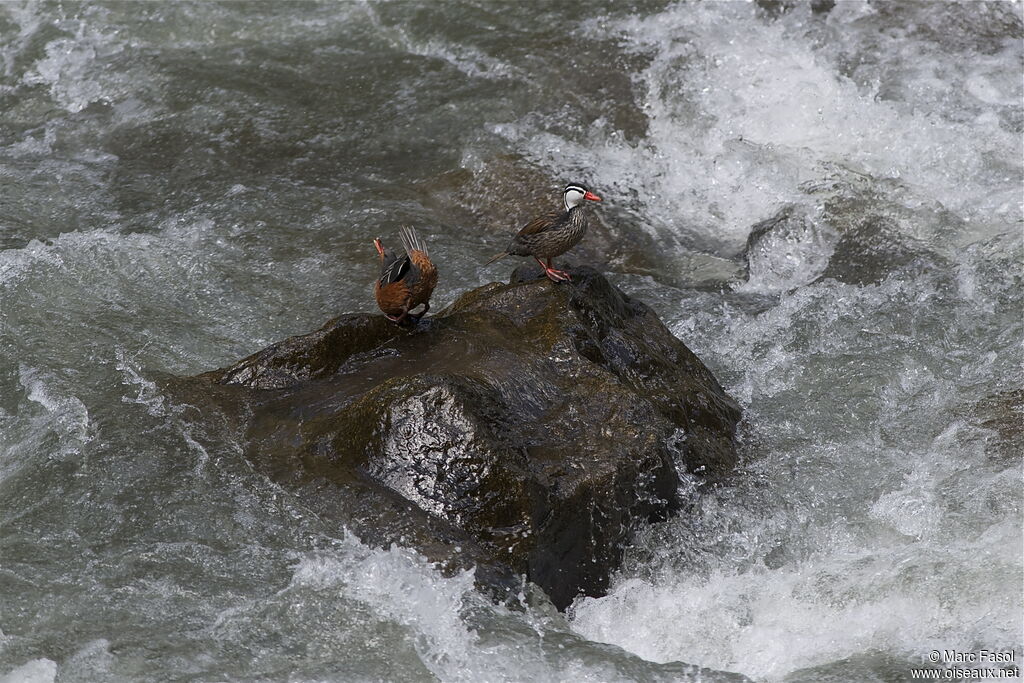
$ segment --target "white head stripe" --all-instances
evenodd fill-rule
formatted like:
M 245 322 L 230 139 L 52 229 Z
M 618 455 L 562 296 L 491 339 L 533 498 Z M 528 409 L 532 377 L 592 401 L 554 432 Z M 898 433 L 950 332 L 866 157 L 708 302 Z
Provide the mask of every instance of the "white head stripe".
M 579 186 L 575 185 L 568 185 L 563 192 L 563 201 L 566 211 L 576 206 L 585 198 L 586 190 Z

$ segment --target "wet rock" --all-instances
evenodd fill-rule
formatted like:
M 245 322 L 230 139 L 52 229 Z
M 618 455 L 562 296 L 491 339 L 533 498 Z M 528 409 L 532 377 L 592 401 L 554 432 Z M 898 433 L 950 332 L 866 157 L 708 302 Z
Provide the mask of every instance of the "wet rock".
M 232 366 L 191 379 L 192 404 L 217 405 L 241 431 L 246 456 L 261 473 L 301 496 L 319 514 L 351 529 L 368 543 L 405 543 L 452 567 L 475 565 L 480 582 L 507 590 L 510 576 L 524 575 L 541 587 L 561 610 L 578 594 L 602 595 L 634 527 L 670 515 L 677 508 L 678 466 L 710 478 L 721 477 L 735 465 L 734 430 L 740 411 L 701 362 L 663 326 L 649 307 L 622 294 L 596 271 L 579 267 L 571 284 L 557 285 L 521 270 L 510 284 L 492 283 L 467 293 L 446 310 L 410 329 L 396 327 L 377 315 L 346 315 L 331 321 L 318 331 L 282 341 Z
M 908 679 L 908 671 L 923 668 L 920 659 L 902 659 L 877 650 L 870 650 L 864 653 L 791 672 L 782 679 L 783 683 L 845 683 L 849 681 L 859 681 L 863 683 L 881 683 L 891 681 L 904 681 Z
M 908 234 L 906 227 L 923 218 L 897 205 L 881 203 L 856 197 L 832 197 L 815 206 L 792 204 L 784 206 L 773 216 L 752 226 L 743 255 L 749 287 L 767 291 L 786 291 L 826 278 L 857 285 L 877 284 L 897 270 L 919 273 L 946 265 L 945 259 Z M 927 214 L 933 222 L 948 221 L 949 216 Z
M 755 4 L 764 15 L 769 18 L 774 20 L 789 12 L 800 4 L 794 0 L 755 0 Z M 810 8 L 813 14 L 818 15 L 827 15 L 835 6 L 835 0 L 810 0 Z
M 977 403 L 971 411 L 972 422 L 990 431 L 991 436 L 987 441 L 987 450 L 994 459 L 1008 463 L 1021 459 L 1024 449 L 1024 388 L 999 393 L 988 397 Z
M 821 276 L 853 284 L 875 284 L 882 281 L 891 272 L 909 266 L 918 266 L 921 271 L 934 265 L 936 257 L 925 248 L 901 233 L 892 219 L 879 215 L 868 215 L 845 230 L 835 246 L 833 255 Z
M 948 270 L 946 260 L 913 235 L 918 225 L 943 226 L 944 230 L 955 232 L 963 229 L 963 220 L 939 205 L 910 207 L 914 202 L 906 188 L 898 184 L 875 181 L 856 190 L 848 189 L 828 198 L 822 204 L 822 220 L 839 236 L 827 267 L 821 276 L 848 283 L 862 285 L 879 283 L 898 269 L 916 274 L 935 269 Z M 890 195 L 884 200 L 878 193 Z
M 996 54 L 1003 50 L 1008 41 L 1018 41 L 1024 37 L 1024 20 L 1019 9 L 1012 5 L 1000 3 L 989 3 L 961 6 L 954 3 L 878 3 L 878 15 L 873 23 L 886 26 L 906 26 L 908 36 L 932 42 L 942 50 L 972 53 L 976 51 L 987 55 Z

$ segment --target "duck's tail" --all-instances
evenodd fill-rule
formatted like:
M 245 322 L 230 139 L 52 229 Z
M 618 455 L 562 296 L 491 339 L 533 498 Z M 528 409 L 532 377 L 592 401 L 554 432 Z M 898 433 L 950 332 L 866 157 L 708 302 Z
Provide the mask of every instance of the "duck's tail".
M 421 240 L 413 227 L 409 226 L 403 226 L 399 228 L 401 240 L 406 251 L 409 255 L 414 250 L 420 251 L 429 256 L 425 243 Z

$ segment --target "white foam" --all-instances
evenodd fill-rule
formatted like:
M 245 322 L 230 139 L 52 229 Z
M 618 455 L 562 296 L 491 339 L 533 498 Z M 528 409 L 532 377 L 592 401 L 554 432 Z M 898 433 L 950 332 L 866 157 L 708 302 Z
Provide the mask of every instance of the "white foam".
M 86 683 L 99 680 L 117 680 L 121 678 L 112 674 L 116 658 L 110 651 L 111 643 L 105 639 L 101 638 L 88 642 L 61 664 L 60 671 L 60 683 Z
M 0 683 L 55 683 L 58 666 L 54 661 L 47 659 L 33 659 L 0 677 Z
M 960 253 L 952 273 L 889 277 L 877 285 L 857 286 L 827 280 L 779 294 L 777 305 L 757 313 L 709 305 L 711 294 L 683 313 L 674 331 L 716 368 L 728 391 L 743 403 L 753 459 L 730 490 L 706 493 L 694 510 L 637 542 L 647 565 L 620 573 L 606 598 L 578 600 L 572 612 L 572 626 L 586 637 L 613 643 L 656 662 L 680 658 L 769 680 L 780 680 L 793 671 L 877 650 L 912 663 L 934 648 L 1020 648 L 1020 598 L 1022 539 L 1019 513 L 1021 464 L 993 461 L 986 445 L 993 434 L 969 420 L 970 405 L 1002 386 L 1019 386 L 1022 378 L 1019 289 L 1006 274 L 1021 251 L 1020 237 L 1012 234 Z
M 985 246 L 983 238 L 1019 230 L 1021 140 L 1004 121 L 1020 100 L 1016 44 L 995 52 L 942 55 L 907 38 L 872 30 L 876 5 L 838 2 L 820 33 L 802 6 L 769 23 L 748 4 L 671 5 L 650 17 L 592 21 L 585 29 L 651 59 L 635 79 L 650 123 L 646 138 L 629 140 L 605 118 L 571 134 L 538 114 L 492 127 L 520 151 L 568 176 L 591 180 L 610 205 L 625 206 L 636 227 L 660 236 L 698 235 L 732 255 L 753 225 L 789 202 L 810 221 L 752 262 L 751 281 L 728 294 L 688 292 L 672 328 L 707 361 L 746 410 L 747 455 L 760 456 L 727 491 L 707 493 L 692 512 L 655 530 L 665 542 L 641 548 L 655 558 L 644 569 L 619 573 L 607 598 L 578 601 L 571 624 L 580 633 L 660 662 L 680 658 L 775 680 L 798 668 L 877 650 L 913 659 L 933 647 L 1009 646 L 1019 642 L 1019 599 L 1005 588 L 1020 586 L 1020 465 L 996 463 L 984 449 L 996 432 L 972 425 L 964 407 L 998 389 L 1020 386 L 1019 257 L 1019 238 Z M 139 232 L 112 219 L 99 230 L 74 232 L 0 253 L 1 327 L 15 340 L 51 327 L 37 301 L 59 302 L 65 334 L 23 349 L 73 369 L 96 363 L 95 348 L 116 349 L 114 385 L 121 379 L 126 410 L 166 419 L 205 464 L 206 452 L 142 369 L 154 366 L 187 372 L 214 365 L 283 335 L 267 318 L 294 305 L 294 280 L 328 270 L 327 256 L 278 261 L 255 236 L 267 225 L 237 219 L 229 226 L 202 207 Z M 586 642 L 542 606 L 515 613 L 489 604 L 476 593 L 471 572 L 446 576 L 408 549 L 374 550 L 350 538 L 327 550 L 297 551 L 291 582 L 279 595 L 241 595 L 213 621 L 235 647 L 249 644 L 230 628 L 251 615 L 256 630 L 277 628 L 276 613 L 260 613 L 268 601 L 301 619 L 312 604 L 356 603 L 381 634 L 381 651 L 408 640 L 428 671 L 441 680 L 614 680 L 627 678 L 614 663 L 640 664 L 621 651 Z M 0 10 L 15 18 L 19 34 L 0 49 L 6 74 L 29 68 L 21 87 L 76 113 L 96 102 L 111 102 L 115 121 L 152 115 L 152 73 L 128 72 L 127 46 L 87 21 L 62 19 L 60 39 L 32 41 L 44 24 L 33 4 L 2 3 Z M 891 277 L 873 286 L 813 281 L 827 261 L 832 239 L 816 221 L 830 183 L 906 207 L 897 226 L 953 261 L 953 277 Z M 71 384 L 42 361 L 24 359 L 15 415 L 1 413 L 4 466 L 50 452 L 71 452 L 94 439 L 94 418 Z M 399 50 L 435 59 L 474 79 L 523 78 L 523 74 L 482 48 L 460 45 L 405 27 L 376 27 Z M 231 40 L 254 41 L 328 34 L 341 22 L 303 16 L 233 25 Z M 3 149 L 12 158 L 48 157 L 69 124 L 62 117 Z M 61 666 L 60 675 L 111 668 L 109 642 L 94 641 Z M 210 45 L 211 14 L 190 5 L 176 49 Z M 342 619 L 309 626 L 334 644 L 354 626 Z M 36 659 L 13 671 L 54 680 L 58 664 Z M 331 295 L 342 302 L 369 301 L 358 283 L 338 285 Z M 777 294 L 777 305 L 750 313 L 741 294 Z M 260 525 L 262 499 L 237 513 L 238 528 Z M 288 509 L 291 523 L 307 513 L 275 490 L 272 509 Z M 112 328 L 170 342 L 108 340 Z M 649 291 L 670 311 L 680 293 L 658 286 Z M 228 179 L 226 196 L 244 199 L 254 190 Z M 877 56 L 848 75 L 838 63 Z M 373 7 L 353 5 L 342 18 L 361 17 Z M 167 334 L 184 313 L 192 327 Z M 958 214 L 955 221 L 935 220 L 946 207 Z M 139 327 L 111 327 L 109 314 Z M 254 550 L 278 562 L 277 548 Z M 139 37 L 130 46 L 157 47 Z
M 951 598 L 965 589 L 956 576 L 936 570 L 946 561 L 920 552 L 920 548 L 892 549 L 879 554 L 849 552 L 809 560 L 777 570 L 754 570 L 737 574 L 716 573 L 705 579 L 677 577 L 654 584 L 635 579 L 617 585 L 609 598 L 580 600 L 573 609 L 573 626 L 592 639 L 614 642 L 652 661 L 666 661 L 685 656 L 700 664 L 739 671 L 758 679 L 779 680 L 794 669 L 819 665 L 869 651 L 897 652 L 914 662 L 935 646 L 972 648 L 976 642 L 993 643 L 992 647 L 1013 646 L 1014 622 L 1020 620 L 1012 605 L 982 605 L 970 600 L 951 613 L 948 606 Z M 972 578 L 1000 581 L 1007 577 L 1008 565 L 1004 554 L 1001 565 Z M 974 623 L 976 631 L 965 635 L 963 626 Z M 916 580 L 922 574 L 929 576 L 928 583 Z
M 136 387 L 137 394 L 133 397 L 125 396 L 121 398 L 125 402 L 136 403 L 145 406 L 149 414 L 156 417 L 167 416 L 169 412 L 164 395 L 159 390 L 155 383 L 143 377 L 140 368 L 134 358 L 129 358 L 126 350 L 122 347 L 118 347 L 115 352 L 117 362 L 116 367 L 123 375 L 123 384 Z
M 122 373 L 124 385 L 137 387 L 135 396 L 121 396 L 124 403 L 133 403 L 145 406 L 147 413 L 152 416 L 165 418 L 167 425 L 183 439 L 188 449 L 194 452 L 197 457 L 194 470 L 198 476 L 210 460 L 210 453 L 196 438 L 197 427 L 181 415 L 186 412 L 186 407 L 169 401 L 154 382 L 143 377 L 141 368 L 134 358 L 129 358 L 124 347 L 118 347 L 115 352 L 117 359 L 116 368 Z
M 3 61 L 4 69 L 4 76 L 9 78 L 13 75 L 17 57 L 21 55 L 29 44 L 31 38 L 42 24 L 43 20 L 36 11 L 37 3 L 25 2 L 6 2 L 0 4 L 0 12 L 4 12 L 18 28 L 17 36 L 0 47 L 0 57 Z
M 28 136 L 14 143 L 3 148 L 5 154 L 13 158 L 19 158 L 29 156 L 44 157 L 52 153 L 52 146 L 56 139 L 56 132 L 52 126 L 46 126 L 41 139 L 36 137 Z
M 818 278 L 828 266 L 838 235 L 821 220 L 820 212 L 812 212 L 796 207 L 785 221 L 776 225 L 748 251 L 748 279 L 734 288 L 738 292 L 772 293 L 784 291 L 808 284 Z
M 830 41 L 814 42 L 804 10 L 794 12 L 788 22 L 768 22 L 757 17 L 754 6 L 744 3 L 677 4 L 649 17 L 591 23 L 589 30 L 600 37 L 615 36 L 632 50 L 650 57 L 650 64 L 636 79 L 650 127 L 645 139 L 630 143 L 600 120 L 572 139 L 544 131 L 545 122 L 534 117 L 495 126 L 495 131 L 560 173 L 584 172 L 618 205 L 635 206 L 638 221 L 675 233 L 702 235 L 737 250 L 753 224 L 772 215 L 784 203 L 814 202 L 804 194 L 803 184 L 832 176 L 849 184 L 864 176 L 895 180 L 908 188 L 910 202 L 935 202 L 972 220 L 999 217 L 1008 226 L 1020 212 L 1022 137 L 986 120 L 953 120 L 911 104 L 886 99 L 839 74 L 831 60 Z M 844 3 L 829 22 L 838 26 L 860 19 L 867 10 Z M 1006 74 L 1007 55 L 985 60 L 987 72 Z M 904 45 L 894 38 L 880 47 L 897 53 Z M 1020 87 L 985 97 L 1011 100 Z M 976 76 L 976 91 L 984 88 Z
M 123 50 L 123 42 L 115 36 L 97 30 L 95 22 L 79 20 L 73 37 L 51 40 L 46 46 L 46 57 L 37 62 L 34 69 L 26 74 L 22 80 L 28 85 L 46 85 L 54 99 L 69 112 L 78 112 L 94 102 L 107 100 L 112 86 L 110 79 L 104 79 L 98 66 L 99 62 Z
M 277 596 L 290 601 L 311 599 L 305 591 L 314 591 L 324 599 L 355 600 L 364 604 L 373 617 L 403 626 L 422 664 L 441 681 L 587 681 L 600 682 L 636 680 L 617 667 L 624 664 L 627 670 L 650 680 L 665 680 L 655 667 L 649 667 L 628 655 L 595 647 L 571 633 L 547 600 L 536 596 L 524 613 L 493 604 L 474 589 L 473 571 L 463 571 L 447 577 L 415 552 L 394 546 L 387 550 L 371 549 L 348 535 L 331 550 L 300 554 L 290 585 Z M 692 680 L 688 677 L 673 676 L 672 680 Z
M 59 268 L 64 265 L 61 256 L 51 248 L 36 240 L 32 240 L 25 247 L 16 250 L 12 249 L 0 251 L 0 285 L 4 285 L 21 277 L 32 267 L 40 262 L 54 268 Z
M 45 420 L 50 428 L 57 432 L 62 445 L 61 453 L 65 455 L 72 453 L 79 453 L 81 448 L 94 438 L 94 430 L 85 404 L 75 396 L 65 395 L 55 388 L 56 381 L 35 369 L 22 365 L 19 370 L 20 382 L 27 391 L 28 399 L 42 406 L 49 415 Z
M 472 46 L 457 44 L 439 39 L 431 40 L 416 39 L 410 32 L 398 24 L 386 25 L 372 5 L 365 2 L 359 5 L 380 35 L 403 51 L 410 54 L 442 60 L 467 76 L 492 80 L 513 78 L 521 79 L 526 75 L 514 66 L 491 56 Z
M 19 378 L 29 403 L 12 415 L 7 415 L 0 409 L 0 469 L 0 482 L 23 468 L 37 462 L 40 456 L 60 460 L 80 456 L 87 445 L 94 440 L 96 431 L 85 405 L 78 397 L 66 393 L 58 379 L 48 373 L 20 364 Z
M 469 667 L 475 635 L 468 629 L 459 616 L 463 600 L 473 589 L 472 572 L 464 572 L 451 579 L 441 580 L 431 567 L 412 551 L 393 546 L 389 551 L 374 552 L 359 548 L 357 553 L 306 558 L 300 562 L 293 576 L 292 585 L 312 585 L 320 587 L 340 583 L 345 586 L 345 593 L 372 606 L 374 610 L 410 628 L 420 636 L 416 642 L 416 649 L 431 671 L 443 680 L 452 680 Z M 347 548 L 351 551 L 357 548 L 350 542 Z

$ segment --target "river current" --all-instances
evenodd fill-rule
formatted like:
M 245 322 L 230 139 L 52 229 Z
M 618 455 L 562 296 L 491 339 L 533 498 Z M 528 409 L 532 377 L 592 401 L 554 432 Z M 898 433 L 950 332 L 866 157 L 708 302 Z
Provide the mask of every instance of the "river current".
M 616 681 L 679 680 L 684 662 L 770 681 L 903 681 L 936 650 L 1024 652 L 1022 519 L 1024 252 L 1024 32 L 1020 2 L 478 2 L 1 2 L 0 33 L 0 681 Z M 373 310 L 374 237 L 392 237 L 403 222 L 420 228 L 441 271 L 434 311 L 478 284 L 507 277 L 510 264 L 482 265 L 529 218 L 556 205 L 559 186 L 583 181 L 605 199 L 577 258 L 598 263 L 621 288 L 655 307 L 672 331 L 700 356 L 743 407 L 740 470 L 731 484 L 713 489 L 687 478 L 692 508 L 639 534 L 604 598 L 582 598 L 561 615 L 539 594 L 524 595 L 526 610 L 495 605 L 475 590 L 471 573 L 445 576 L 409 548 L 371 548 L 250 469 L 237 442 L 201 439 L 187 409 L 160 391 L 159 377 L 219 368 L 288 335 L 310 331 L 338 313 Z M 865 226 L 883 225 L 888 239 L 844 271 L 833 268 Z M 784 209 L 799 217 L 743 258 L 751 230 Z

